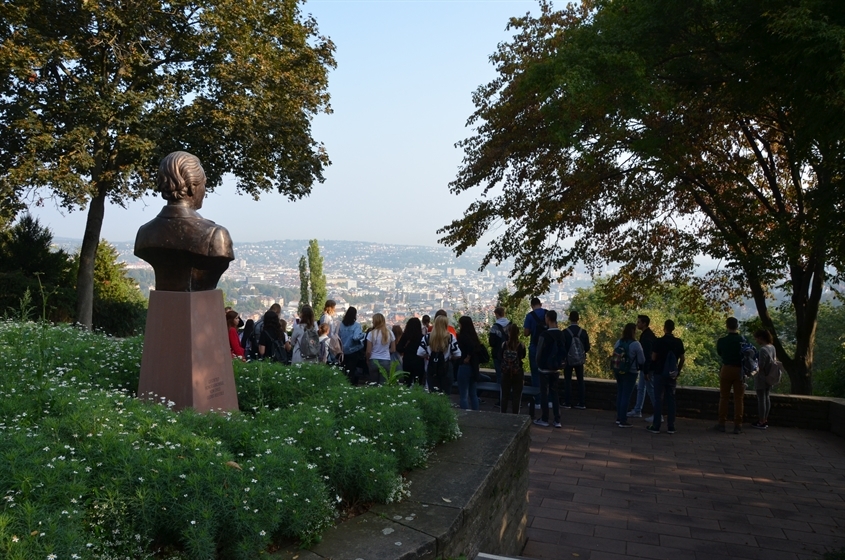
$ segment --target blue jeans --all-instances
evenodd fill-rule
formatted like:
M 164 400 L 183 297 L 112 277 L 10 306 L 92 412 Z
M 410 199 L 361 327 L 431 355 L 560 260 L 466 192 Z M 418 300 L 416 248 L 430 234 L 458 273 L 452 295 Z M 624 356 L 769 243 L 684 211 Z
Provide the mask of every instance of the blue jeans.
M 675 392 L 676 382 L 671 379 L 668 375 L 660 375 L 654 374 L 652 377 L 654 387 L 655 399 L 654 405 L 655 405 L 654 415 L 652 424 L 655 429 L 659 430 L 661 426 L 661 414 L 664 398 L 667 406 L 667 426 L 669 430 L 674 430 L 675 425 L 676 411 Z
M 531 383 L 533 387 L 540 387 L 540 375 L 538 367 L 536 361 L 536 346 L 532 345 L 529 345 L 528 352 L 530 372 L 531 374 Z
M 627 372 L 623 374 L 615 374 L 617 385 L 617 399 L 616 403 L 617 415 L 617 421 L 624 423 L 628 423 L 627 414 L 628 406 L 637 376 L 636 373 Z
M 554 418 L 554 422 L 560 422 L 560 404 L 557 389 L 560 373 L 558 370 L 553 372 L 539 372 L 540 380 L 540 391 L 541 417 L 543 421 L 548 421 L 549 417 L 549 409 L 548 404 L 551 399 Z
M 578 384 L 579 401 L 578 406 L 585 406 L 585 392 L 584 369 L 584 365 L 577 365 L 573 366 L 567 365 L 564 368 L 564 404 L 567 406 L 571 406 L 571 382 L 573 370 L 575 372 Z
M 467 364 L 461 364 L 458 368 L 458 384 L 460 408 L 465 410 L 470 408 L 470 404 L 472 410 L 479 410 L 479 402 L 476 387 L 476 382 L 473 378 L 473 374 L 472 367 Z
M 637 389 L 637 397 L 633 412 L 641 414 L 646 394 L 647 393 L 653 408 L 655 402 L 653 380 L 647 380 L 644 373 L 641 371 L 638 376 Z

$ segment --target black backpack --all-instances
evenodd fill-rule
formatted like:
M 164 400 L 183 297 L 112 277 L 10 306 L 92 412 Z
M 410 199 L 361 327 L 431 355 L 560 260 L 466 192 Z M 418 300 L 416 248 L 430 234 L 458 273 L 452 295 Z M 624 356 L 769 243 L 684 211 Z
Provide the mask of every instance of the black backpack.
M 559 331 L 549 331 L 547 330 L 543 336 L 542 356 L 538 355 L 538 366 L 540 369 L 553 371 L 561 369 L 565 361 L 566 353 L 562 333 Z
M 502 344 L 508 341 L 509 338 L 504 328 L 498 323 L 494 323 L 489 331 L 488 340 L 494 357 L 500 357 L 502 352 Z
M 446 375 L 446 361 L 445 354 L 442 352 L 439 351 L 430 353 L 428 369 L 429 373 L 439 379 Z
M 285 348 L 285 344 L 279 339 L 273 339 L 272 344 L 270 350 L 270 356 L 271 360 L 275 362 L 284 364 L 288 362 L 288 354 Z

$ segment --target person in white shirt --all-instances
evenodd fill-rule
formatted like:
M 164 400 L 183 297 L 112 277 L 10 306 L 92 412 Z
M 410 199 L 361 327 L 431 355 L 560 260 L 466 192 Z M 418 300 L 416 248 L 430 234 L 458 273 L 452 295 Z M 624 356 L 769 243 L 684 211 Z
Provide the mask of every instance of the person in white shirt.
M 373 326 L 367 334 L 366 341 L 366 358 L 369 365 L 370 374 L 378 380 L 378 383 L 383 383 L 384 379 L 381 369 L 387 373 L 390 369 L 391 355 L 395 350 L 395 338 L 392 331 L 387 328 L 385 318 L 382 314 L 377 313 L 373 315 Z

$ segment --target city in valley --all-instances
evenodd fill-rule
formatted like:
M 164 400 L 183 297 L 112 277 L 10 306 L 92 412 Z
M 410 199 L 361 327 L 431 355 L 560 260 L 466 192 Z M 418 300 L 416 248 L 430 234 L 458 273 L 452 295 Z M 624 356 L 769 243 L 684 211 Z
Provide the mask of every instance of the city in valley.
M 433 313 L 441 308 L 450 313 L 470 314 L 479 323 L 490 321 L 501 288 L 513 289 L 509 279 L 509 268 L 489 266 L 479 272 L 483 251 L 475 248 L 457 259 L 448 248 L 344 241 L 321 240 L 320 245 L 328 297 L 338 302 L 337 312 L 340 317 L 350 305 L 358 308 L 358 320 L 367 324 L 374 313 L 382 313 L 390 324 L 403 323 L 410 317 Z M 218 286 L 225 292 L 226 302 L 240 312 L 243 319 L 258 318 L 275 302 L 283 306 L 283 318 L 290 324 L 295 317 L 300 298 L 299 259 L 306 254 L 308 240 L 283 240 L 235 244 L 235 258 Z M 146 294 L 154 285 L 154 275 L 149 265 L 132 254 L 133 243 L 114 243 L 129 271 Z M 551 292 L 543 297 L 548 307 L 562 309 L 578 287 L 591 285 L 589 274 L 576 273 L 562 284 L 554 285 Z M 319 314 L 324 302 L 315 302 Z

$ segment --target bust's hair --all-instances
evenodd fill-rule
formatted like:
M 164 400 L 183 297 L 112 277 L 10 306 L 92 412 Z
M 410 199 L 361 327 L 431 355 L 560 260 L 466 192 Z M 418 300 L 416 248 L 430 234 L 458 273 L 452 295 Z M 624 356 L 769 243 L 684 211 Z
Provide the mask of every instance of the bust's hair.
M 157 178 L 157 188 L 165 200 L 172 201 L 181 199 L 192 194 L 193 189 L 205 182 L 206 176 L 198 158 L 187 152 L 177 151 L 169 154 L 160 162 Z

